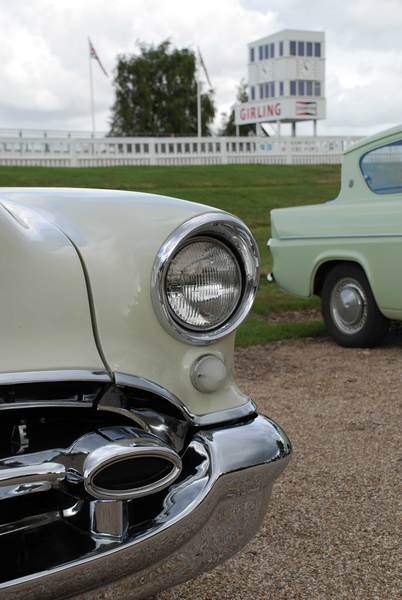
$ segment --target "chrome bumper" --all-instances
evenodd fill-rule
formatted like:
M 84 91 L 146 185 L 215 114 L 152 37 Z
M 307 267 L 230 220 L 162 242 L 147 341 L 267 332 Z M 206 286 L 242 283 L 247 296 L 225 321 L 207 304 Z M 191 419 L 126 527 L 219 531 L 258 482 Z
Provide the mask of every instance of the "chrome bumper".
M 77 600 L 96 600 L 101 593 L 103 599 L 124 600 L 128 598 L 145 598 L 163 589 L 175 585 L 215 566 L 239 550 L 257 531 L 265 514 L 273 483 L 288 462 L 291 452 L 289 440 L 278 426 L 264 416 L 258 416 L 245 422 L 199 431 L 195 434 L 186 451 L 194 466 L 190 474 L 170 486 L 164 494 L 161 510 L 149 520 L 131 529 L 123 543 L 100 541 L 95 550 L 73 562 L 1 585 L 0 589 L 1 599 L 10 600 L 73 598 Z

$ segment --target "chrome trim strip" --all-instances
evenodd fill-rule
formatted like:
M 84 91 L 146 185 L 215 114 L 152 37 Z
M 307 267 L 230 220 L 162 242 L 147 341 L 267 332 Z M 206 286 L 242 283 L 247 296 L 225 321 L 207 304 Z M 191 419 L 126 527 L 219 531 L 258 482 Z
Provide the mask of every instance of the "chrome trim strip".
M 241 405 L 223 410 L 201 415 L 195 415 L 193 418 L 194 425 L 201 427 L 205 427 L 243 419 L 256 415 L 257 411 L 255 403 L 250 398 L 247 402 Z
M 132 421 L 137 425 L 143 430 L 147 432 L 152 432 L 151 428 L 145 420 L 139 416 L 135 409 L 130 409 L 123 407 L 119 406 L 115 406 L 107 404 L 103 404 L 102 401 L 97 405 L 97 411 L 109 412 L 121 415 Z
M 256 406 L 251 399 L 241 405 L 219 411 L 198 415 L 191 412 L 184 403 L 168 390 L 156 383 L 138 376 L 117 372 L 113 374 L 116 386 L 138 388 L 164 398 L 178 409 L 186 421 L 197 427 L 202 427 L 246 418 L 256 414 Z M 109 383 L 114 383 L 106 371 L 66 370 L 55 370 L 53 371 L 39 371 L 4 373 L 0 373 L 0 385 L 58 382 L 77 381 L 95 381 Z M 0 404 L 0 410 L 44 407 L 90 407 L 94 404 L 89 401 L 60 401 L 21 402 Z M 102 410 L 115 410 L 115 412 L 121 412 L 120 408 L 109 407 L 106 405 L 98 408 Z
M 182 413 L 185 420 L 190 421 L 192 420 L 193 416 L 184 404 L 173 394 L 158 384 L 142 377 L 119 372 L 115 372 L 114 377 L 116 386 L 137 388 L 164 398 L 178 409 Z
M 14 533 L 24 531 L 31 529 L 36 529 L 37 527 L 53 523 L 53 522 L 61 520 L 62 516 L 60 511 L 58 510 L 56 511 L 48 512 L 44 514 L 35 515 L 24 518 L 13 522 L 2 524 L 0 526 L 0 537 L 4 535 L 9 535 L 10 533 Z
M 15 498 L 23 495 L 50 490 L 51 488 L 56 487 L 65 479 L 65 466 L 61 464 L 53 462 L 46 462 L 38 464 L 26 464 L 22 461 L 18 466 L 8 467 L 2 464 L 0 470 L 0 500 L 10 498 Z M 17 457 L 15 463 L 19 462 Z
M 218 212 L 209 212 L 191 218 L 183 223 L 168 237 L 159 250 L 154 262 L 151 278 L 151 297 L 154 311 L 162 326 L 169 334 L 178 339 L 187 343 L 197 345 L 206 345 L 234 331 L 246 317 L 252 307 L 258 286 L 260 267 L 260 257 L 258 247 L 250 231 L 242 221 L 231 214 Z M 177 321 L 172 314 L 165 292 L 165 278 L 172 258 L 181 247 L 192 238 L 205 235 L 220 239 L 232 249 L 236 250 L 240 258 L 244 277 L 242 297 L 236 309 L 223 324 L 213 330 L 207 331 L 198 331 L 188 329 Z
M 50 370 L 48 371 L 45 370 L 41 371 L 30 371 L 20 372 L 0 373 L 0 385 L 26 384 L 33 383 L 42 383 L 76 381 L 87 381 L 112 382 L 111 378 L 107 372 L 103 370 Z
M 368 238 L 397 238 L 402 237 L 402 233 L 384 233 L 380 234 L 374 233 L 361 234 L 357 233 L 351 233 L 349 234 L 328 234 L 305 236 L 281 236 L 278 240 L 306 240 L 310 239 L 314 240 L 319 239 L 338 239 L 357 238 L 361 239 Z
M 181 411 L 185 419 L 195 426 L 202 427 L 246 418 L 256 414 L 256 407 L 253 401 L 250 399 L 242 405 L 201 415 L 197 415 L 193 413 L 173 394 L 158 384 L 141 377 L 136 376 L 123 373 L 115 372 L 115 382 L 117 386 L 124 386 L 136 388 L 144 390 L 164 398 Z
M 42 408 L 92 408 L 94 403 L 91 401 L 75 400 L 65 400 L 67 401 L 61 400 L 49 400 L 25 401 L 7 402 L 3 404 L 0 404 L 0 410 L 8 410 L 17 409 L 21 410 Z

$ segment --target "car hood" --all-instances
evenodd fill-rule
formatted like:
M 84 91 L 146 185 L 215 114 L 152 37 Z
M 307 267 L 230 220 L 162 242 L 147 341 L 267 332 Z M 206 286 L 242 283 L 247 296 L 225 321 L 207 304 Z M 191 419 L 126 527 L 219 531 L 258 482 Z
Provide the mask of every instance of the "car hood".
M 202 205 L 162 195 L 114 190 L 62 188 L 0 188 L 0 200 L 4 205 L 11 202 L 16 206 L 33 208 L 37 210 L 67 235 L 74 243 L 83 248 L 97 240 L 110 240 L 116 233 L 120 240 L 127 227 L 132 234 L 144 232 L 144 224 L 148 231 L 166 229 L 168 234 L 173 227 L 194 215 L 213 210 Z

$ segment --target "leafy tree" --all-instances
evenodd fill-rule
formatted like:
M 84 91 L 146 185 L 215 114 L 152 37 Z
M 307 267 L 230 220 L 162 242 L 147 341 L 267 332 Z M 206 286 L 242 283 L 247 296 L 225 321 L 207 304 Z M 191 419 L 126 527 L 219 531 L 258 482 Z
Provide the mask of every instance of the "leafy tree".
M 236 135 L 235 115 L 234 106 L 233 106 L 229 115 L 229 118 L 224 112 L 223 117 L 223 125 L 220 134 L 224 136 L 232 136 Z M 237 90 L 236 99 L 237 103 L 244 103 L 249 101 L 247 89 L 247 85 L 243 79 L 239 83 Z M 255 133 L 255 124 L 247 124 L 239 126 L 239 134 L 242 136 L 246 136 L 250 134 L 250 132 Z
M 186 48 L 181 49 L 171 48 L 170 40 L 165 40 L 157 46 L 140 44 L 140 55 L 120 55 L 114 74 L 115 99 L 112 110 L 110 135 L 125 136 L 157 135 L 162 136 L 179 135 L 197 135 L 197 100 L 196 59 L 193 51 Z M 216 113 L 212 97 L 208 95 L 201 95 L 202 123 L 202 135 L 210 134 L 209 127 Z

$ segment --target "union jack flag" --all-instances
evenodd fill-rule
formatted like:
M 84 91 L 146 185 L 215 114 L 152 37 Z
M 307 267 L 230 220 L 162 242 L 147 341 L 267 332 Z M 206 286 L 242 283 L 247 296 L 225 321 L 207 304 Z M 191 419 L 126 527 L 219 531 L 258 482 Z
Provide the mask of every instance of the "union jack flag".
M 317 103 L 313 101 L 296 101 L 296 116 L 302 117 L 306 117 L 310 116 L 313 117 L 317 116 Z
M 102 64 L 91 41 L 90 38 L 88 38 L 90 58 L 96 60 L 98 63 L 105 76 L 108 77 L 108 74 L 106 70 Z

